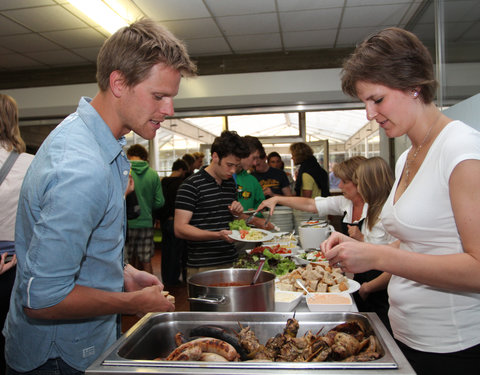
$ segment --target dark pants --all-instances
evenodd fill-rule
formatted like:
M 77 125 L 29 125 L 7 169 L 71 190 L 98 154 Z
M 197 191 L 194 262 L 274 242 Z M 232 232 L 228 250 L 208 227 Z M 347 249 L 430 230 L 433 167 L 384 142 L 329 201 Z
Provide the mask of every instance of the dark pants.
M 185 251 L 186 244 L 184 240 L 175 237 L 174 230 L 174 220 L 166 220 L 161 223 L 162 230 L 161 257 L 161 264 L 162 280 L 165 285 L 175 285 L 179 283 L 179 279 L 182 269 L 182 257 Z
M 450 353 L 436 353 L 424 352 L 413 349 L 396 340 L 397 343 L 405 356 L 417 374 L 418 375 L 450 375 L 455 374 L 464 375 L 477 374 L 480 368 L 480 344 L 470 348 L 461 351 Z
M 5 338 L 1 332 L 3 329 L 7 314 L 9 309 L 10 299 L 11 294 L 15 278 L 16 270 L 16 266 L 9 270 L 4 273 L 0 275 L 0 374 L 3 373 L 6 365 L 4 353 L 5 343 Z
M 55 359 L 51 359 L 41 366 L 33 370 L 28 372 L 22 373 L 15 371 L 7 366 L 7 370 L 6 375 L 81 375 L 85 373 L 77 370 L 67 365 L 60 357 Z

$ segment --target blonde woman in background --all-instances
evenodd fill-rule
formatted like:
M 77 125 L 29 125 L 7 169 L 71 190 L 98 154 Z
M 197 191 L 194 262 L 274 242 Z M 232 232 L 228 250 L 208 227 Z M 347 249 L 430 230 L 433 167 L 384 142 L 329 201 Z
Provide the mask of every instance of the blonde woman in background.
M 0 248 L 2 252 L 0 260 L 0 329 L 2 329 L 8 312 L 10 297 L 15 277 L 17 259 L 14 253 L 15 221 L 20 190 L 25 174 L 34 156 L 26 153 L 26 146 L 20 134 L 18 119 L 18 108 L 15 100 L 8 95 L 0 94 L 0 168 L 4 167 L 1 174 L 4 180 L 0 177 L 0 198 L 2 203 L 0 213 Z M 0 369 L 5 370 L 4 347 L 4 337 L 0 334 Z M 11 260 L 7 261 L 8 254 L 13 253 Z M 10 166 L 8 171 L 6 165 Z
M 336 196 L 311 198 L 276 196 L 265 201 L 259 206 L 258 211 L 267 206 L 271 211 L 278 204 L 309 212 L 317 212 L 319 216 L 336 215 L 343 215 L 342 230 L 344 234 L 361 241 L 368 241 L 378 244 L 389 244 L 396 240 L 386 232 L 378 217 L 378 207 L 382 206 L 391 188 L 393 180 L 392 173 L 384 160 L 380 158 L 367 159 L 362 156 L 356 156 L 335 165 L 334 172 L 341 180 L 340 185 L 343 195 Z M 384 280 L 382 275 L 382 279 L 376 281 L 372 287 L 378 283 L 375 289 L 366 289 L 362 296 L 358 293 L 353 293 L 359 311 L 365 312 L 372 311 L 376 312 L 389 330 L 388 311 L 388 297 L 385 287 L 389 280 Z M 355 273 L 353 278 L 361 284 L 372 281 L 380 276 L 382 272 L 370 271 L 365 273 Z M 362 186 L 365 196 L 360 193 L 358 185 Z M 374 206 L 370 210 L 370 204 Z

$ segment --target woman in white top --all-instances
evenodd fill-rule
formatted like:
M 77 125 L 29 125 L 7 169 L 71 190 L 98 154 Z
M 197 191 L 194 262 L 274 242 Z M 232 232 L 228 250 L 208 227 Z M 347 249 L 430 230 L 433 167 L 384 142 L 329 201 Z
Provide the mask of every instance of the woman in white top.
M 334 166 L 334 172 L 341 181 L 340 185 L 343 195 L 337 196 L 309 198 L 301 197 L 276 196 L 264 201 L 259 205 L 258 210 L 267 207 L 273 212 L 276 203 L 309 212 L 318 212 L 319 216 L 336 215 L 343 215 L 343 232 L 360 241 L 368 241 L 379 244 L 391 243 L 396 240 L 386 232 L 379 219 L 380 210 L 390 191 L 393 181 L 393 175 L 386 162 L 379 158 L 367 159 L 361 156 L 356 156 Z M 359 293 L 355 293 L 354 297 L 359 311 L 365 312 L 372 311 L 377 313 L 389 330 L 388 314 L 388 296 L 386 291 L 389 275 L 384 275 L 379 271 L 369 271 L 355 274 L 353 278 L 362 285 Z M 361 194 L 358 187 L 362 186 L 365 193 Z M 361 167 L 365 164 L 365 169 Z
M 0 216 L 0 250 L 3 250 L 0 259 L 0 330 L 3 329 L 4 322 L 8 312 L 10 296 L 14 281 L 16 269 L 16 257 L 14 254 L 11 260 L 7 260 L 8 252 L 13 251 L 14 247 L 14 242 L 15 222 L 20 189 L 25 174 L 30 164 L 33 159 L 33 155 L 25 153 L 26 148 L 25 144 L 20 135 L 18 120 L 18 109 L 15 100 L 11 97 L 4 94 L 0 94 L 0 168 L 2 168 L 14 150 L 18 155 L 13 164 L 8 171 L 4 178 L 0 183 L 0 199 L 1 203 Z M 4 348 L 4 337 L 0 332 L 0 369 L 5 369 Z
M 480 239 L 477 232 L 480 221 L 480 133 L 458 121 L 453 121 L 442 114 L 433 102 L 436 86 L 431 55 L 415 35 L 399 28 L 388 28 L 362 42 L 344 65 L 342 76 L 342 87 L 344 92 L 365 102 L 368 120 L 375 119 L 389 137 L 408 135 L 412 145 L 397 161 L 395 174 L 397 178 L 381 214 L 382 221 L 386 229 L 399 240 L 394 246 L 378 245 L 355 241 L 348 237 L 334 234 L 321 246 L 326 256 L 333 264 L 340 263 L 343 269 L 350 272 L 362 272 L 372 269 L 382 270 L 392 274 L 388 289 L 390 300 L 389 318 L 395 338 L 406 356 L 418 374 L 476 373 L 480 365 Z

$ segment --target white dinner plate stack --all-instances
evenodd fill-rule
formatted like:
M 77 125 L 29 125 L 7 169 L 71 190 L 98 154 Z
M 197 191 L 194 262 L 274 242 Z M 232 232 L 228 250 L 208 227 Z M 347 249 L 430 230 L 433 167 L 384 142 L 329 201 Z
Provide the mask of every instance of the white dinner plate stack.
M 276 206 L 273 214 L 271 218 L 271 222 L 275 224 L 279 228 L 281 232 L 292 232 L 294 225 L 293 211 L 292 208 L 284 206 Z

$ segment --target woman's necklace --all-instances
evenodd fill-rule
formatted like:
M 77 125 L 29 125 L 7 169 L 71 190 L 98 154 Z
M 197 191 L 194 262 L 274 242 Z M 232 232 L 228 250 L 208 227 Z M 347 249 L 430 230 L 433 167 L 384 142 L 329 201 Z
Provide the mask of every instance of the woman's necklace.
M 410 182 L 410 168 L 411 164 L 416 158 L 419 152 L 422 148 L 426 142 L 434 126 L 437 122 L 440 116 L 440 114 L 439 114 L 428 130 L 423 140 L 419 146 L 418 146 L 410 159 L 410 161 L 408 155 L 406 160 L 405 169 L 405 187 L 409 187 L 408 186 Z

